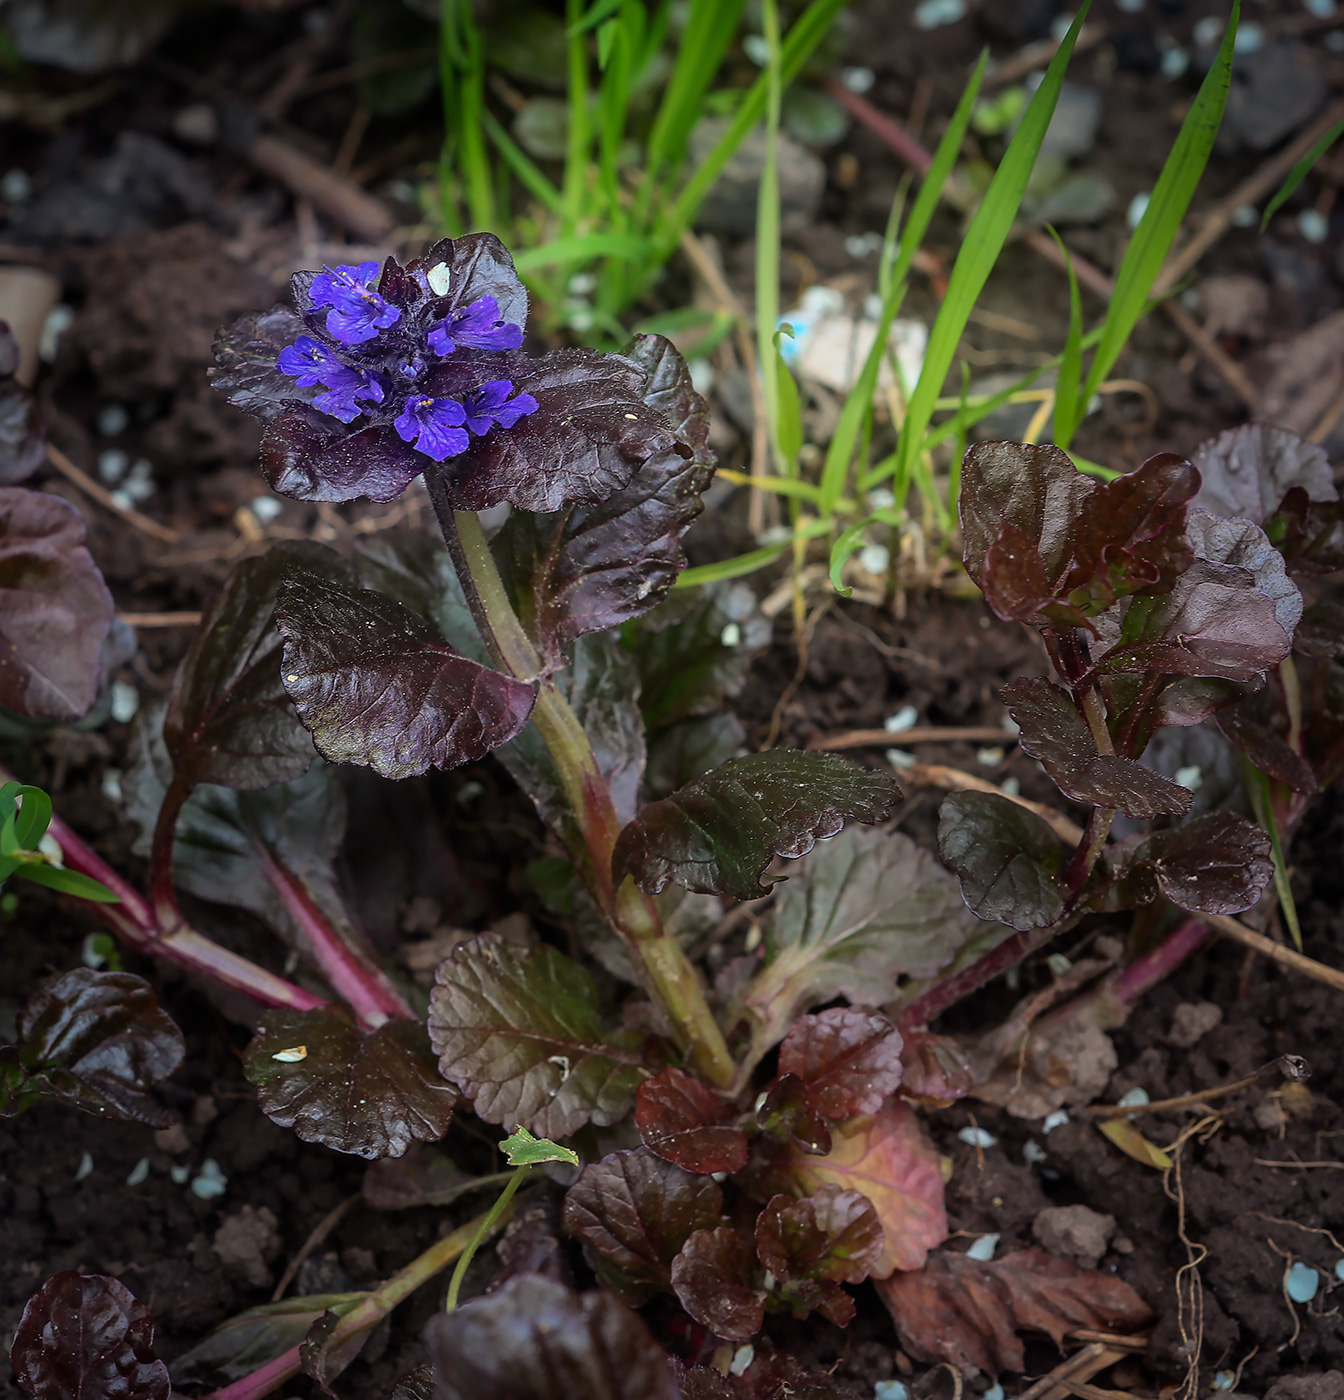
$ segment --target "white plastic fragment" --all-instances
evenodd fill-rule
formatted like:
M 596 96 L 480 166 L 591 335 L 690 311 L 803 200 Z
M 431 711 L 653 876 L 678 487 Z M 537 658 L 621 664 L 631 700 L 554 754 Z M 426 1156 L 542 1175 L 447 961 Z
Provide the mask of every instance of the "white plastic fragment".
M 888 717 L 884 722 L 883 727 L 886 732 L 895 734 L 904 732 L 915 725 L 919 717 L 919 712 L 915 706 L 907 704 Z
M 140 693 L 135 685 L 121 681 L 114 681 L 111 687 L 110 702 L 110 713 L 112 718 L 119 723 L 129 723 L 134 717 L 140 706 Z
M 1329 234 L 1329 221 L 1318 209 L 1308 208 L 1299 212 L 1297 219 L 1299 233 L 1310 243 L 1319 245 L 1325 242 Z
M 1203 782 L 1202 769 L 1199 765 L 1188 765 L 1178 769 L 1174 776 L 1175 782 L 1193 792 L 1198 791 Z
M 917 28 L 928 30 L 958 22 L 964 17 L 967 11 L 966 0 L 923 0 L 915 9 L 914 21 Z
M 197 1176 L 191 1181 L 190 1190 L 201 1200 L 211 1200 L 222 1196 L 227 1189 L 228 1179 L 215 1159 L 209 1158 L 203 1162 Z
M 248 507 L 256 520 L 263 526 L 272 522 L 279 516 L 283 509 L 283 502 L 271 495 L 265 495 L 254 498 L 248 502 Z
M 1029 1165 L 1038 1165 L 1048 1160 L 1048 1153 L 1033 1139 L 1028 1139 L 1023 1147 L 1023 1161 Z
M 864 67 L 850 67 L 842 70 L 840 79 L 843 86 L 849 91 L 861 95 L 871 90 L 875 82 L 875 75 L 871 69 Z
M 100 435 L 110 437 L 118 436 L 129 426 L 130 416 L 126 408 L 121 403 L 107 403 L 99 410 L 96 419 L 96 428 Z
M 899 769 L 910 769 L 917 765 L 918 761 L 917 757 L 911 752 L 897 748 L 887 749 L 885 756 L 888 763 L 893 767 Z
M 998 1139 L 986 1129 L 976 1126 L 967 1126 L 959 1131 L 958 1136 L 960 1141 L 976 1148 L 985 1149 L 995 1146 Z
M 861 568 L 868 573 L 875 576 L 885 575 L 890 564 L 890 551 L 887 546 L 880 544 L 870 544 L 863 547 L 858 554 L 858 562 Z
M 1127 1108 L 1145 1105 L 1150 1102 L 1150 1097 L 1147 1091 L 1140 1086 L 1136 1086 L 1123 1094 L 1117 1102 L 1118 1107 Z
M 1294 1263 L 1285 1271 L 1284 1280 L 1285 1291 L 1293 1302 L 1303 1304 L 1311 1302 L 1319 1289 L 1320 1277 L 1315 1269 L 1299 1261 Z
M 754 1347 L 750 1344 L 745 1344 L 736 1350 L 730 1363 L 729 1370 L 733 1376 L 742 1376 L 750 1366 L 755 1356 Z
M 141 1184 L 148 1178 L 150 1170 L 150 1163 L 148 1157 L 142 1157 L 136 1164 L 126 1178 L 126 1186 L 137 1186 Z
M 447 262 L 440 262 L 430 269 L 426 275 L 426 279 L 430 289 L 437 297 L 447 295 L 451 287 L 452 277 L 451 270 Z
M 723 646 L 729 648 L 734 648 L 740 645 L 742 641 L 742 632 L 739 623 L 730 621 L 724 625 L 720 635 L 720 641 Z
M 997 1233 L 988 1233 L 977 1238 L 966 1251 L 966 1256 L 979 1262 L 990 1262 L 994 1259 L 1001 1236 Z
M 1127 209 L 1126 216 L 1126 223 L 1129 229 L 1133 230 L 1137 228 L 1148 208 L 1151 198 L 1151 191 L 1142 191 L 1134 196 Z
M 81 1157 L 74 1178 L 77 1183 L 91 1175 L 94 1169 L 94 1160 L 89 1152 L 85 1151 Z
M 873 1400 L 909 1400 L 909 1391 L 905 1383 L 897 1379 L 878 1380 L 875 1384 Z
M 172 1181 L 178 1185 L 185 1185 L 190 1176 L 191 1168 L 186 1164 L 175 1164 L 170 1167 L 169 1174 Z
M 1065 1109 L 1059 1109 L 1050 1113 L 1042 1120 L 1041 1129 L 1043 1135 L 1047 1135 L 1056 1128 L 1066 1124 L 1069 1120 L 1069 1115 Z

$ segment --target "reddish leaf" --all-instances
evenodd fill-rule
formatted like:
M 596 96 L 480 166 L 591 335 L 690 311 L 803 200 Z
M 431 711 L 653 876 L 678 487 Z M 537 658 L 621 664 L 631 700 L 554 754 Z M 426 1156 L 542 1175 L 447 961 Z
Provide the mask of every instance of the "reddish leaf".
M 903 1104 L 892 1104 L 876 1116 L 854 1118 L 833 1128 L 834 1144 L 830 1154 L 820 1158 L 796 1152 L 771 1178 L 799 1195 L 813 1195 L 824 1185 L 860 1192 L 873 1205 L 884 1232 L 885 1244 L 871 1271 L 875 1277 L 884 1277 L 894 1269 L 920 1268 L 928 1252 L 946 1237 L 944 1186 L 939 1156 L 924 1138 L 916 1115 Z
M 968 1375 L 977 1370 L 991 1375 L 1023 1368 L 1023 1345 L 1014 1333 L 1020 1329 L 1044 1331 L 1058 1343 L 1069 1333 L 1081 1328 L 1131 1332 L 1151 1321 L 1152 1312 L 1134 1290 L 1113 1275 L 1085 1270 L 1031 1247 L 987 1264 L 962 1254 L 940 1251 L 932 1254 L 922 1271 L 897 1273 L 877 1284 L 878 1292 L 892 1313 L 903 1348 L 919 1360 L 949 1363 Z
M 1019 726 L 1021 748 L 1040 761 L 1049 776 L 1066 796 L 1077 802 L 1117 809 L 1132 817 L 1147 818 L 1162 814 L 1185 814 L 1194 796 L 1189 790 L 1121 755 L 1100 755 L 1090 729 L 1065 690 L 1044 678 L 1017 678 L 1003 687 L 1000 694 L 1014 722 Z
M 1010 524 L 1005 524 L 994 538 L 985 554 L 983 571 L 979 582 L 988 604 L 1000 619 L 1007 621 L 1029 621 L 1037 616 L 1052 603 L 1052 580 L 1047 577 L 1036 538 Z M 1070 611 L 1074 620 L 1081 621 L 1081 615 Z
M 45 458 L 45 436 L 41 416 L 31 391 L 15 379 L 20 357 L 18 344 L 7 323 L 0 319 L 0 486 L 12 485 L 24 480 L 33 473 Z
M 426 1329 L 426 1341 L 437 1375 L 437 1400 L 604 1400 L 678 1400 L 670 1360 L 637 1315 L 612 1295 L 601 1291 L 578 1294 L 551 1280 L 526 1274 L 452 1312 L 437 1311 Z
M 671 1272 L 672 1285 L 685 1311 L 716 1335 L 731 1341 L 745 1341 L 759 1331 L 764 1317 L 765 1291 L 760 1285 L 755 1255 L 750 1243 L 729 1226 L 694 1231 L 673 1262 Z
M 9 1356 L 21 1388 L 36 1400 L 168 1400 L 171 1388 L 167 1366 L 155 1356 L 153 1345 L 154 1322 L 148 1308 L 114 1278 L 67 1271 L 52 1276 L 26 1304 Z
M 1062 862 L 1063 849 L 1054 831 L 1036 814 L 998 794 L 959 792 L 947 796 L 940 809 L 938 838 L 941 857 L 960 879 L 963 898 L 970 909 L 982 919 L 997 920 L 1019 930 L 1044 927 L 1056 921 L 1063 912 L 1063 892 L 1055 877 Z
M 1337 500 L 1321 501 L 1311 500 L 1303 487 L 1295 487 L 1285 495 L 1278 512 L 1266 525 L 1266 531 L 1292 571 L 1310 575 L 1332 573 L 1344 567 L 1344 504 Z
M 1246 518 L 1263 527 L 1279 510 L 1285 494 L 1297 487 L 1312 501 L 1327 502 L 1338 498 L 1325 450 L 1289 430 L 1261 423 L 1251 423 L 1222 433 L 1200 444 L 1193 457 L 1202 481 L 1194 503 L 1218 516 Z
M 57 497 L 43 492 L 0 486 L 0 703 L 28 717 L 66 722 L 82 717 L 97 697 L 102 647 L 113 621 L 113 600 L 85 544 L 85 525 L 76 509 Z
M 619 835 L 613 856 L 613 873 L 617 883 L 628 874 L 643 889 L 657 894 L 671 880 L 694 891 L 752 898 L 767 892 L 764 874 L 775 855 L 793 860 L 811 850 L 817 839 L 837 835 L 848 819 L 874 824 L 889 818 L 901 791 L 889 776 L 861 769 L 831 755 L 783 749 L 737 758 L 687 785 L 667 799 L 647 805 Z
M 1164 895 L 1181 908 L 1196 912 L 1224 914 L 1238 914 L 1256 903 L 1274 873 L 1270 839 L 1260 828 L 1239 815 L 1228 812 L 1214 812 L 1147 838 L 1142 850 Z
M 758 1217 L 756 1228 L 757 1251 L 762 1264 L 781 1281 L 816 1279 L 853 1283 L 863 1282 L 883 1252 L 885 1239 L 875 1208 L 860 1192 L 824 1184 L 810 1197 L 798 1200 L 780 1194 L 771 1199 Z
M 636 1094 L 635 1123 L 645 1144 L 658 1155 L 693 1173 L 737 1172 L 745 1165 L 749 1149 L 746 1134 L 734 1124 L 735 1110 L 708 1087 L 675 1067 L 670 1067 L 640 1084 Z
M 1279 728 L 1286 728 L 1287 715 L 1271 684 L 1259 692 L 1221 710 L 1217 719 L 1217 725 L 1229 742 L 1242 752 L 1259 771 L 1303 794 L 1313 794 L 1318 786 L 1315 773 L 1305 758 L 1288 745 Z
M 935 1106 L 945 1106 L 969 1094 L 974 1086 L 971 1068 L 964 1054 L 952 1038 L 924 1031 L 906 1031 L 902 1052 L 903 1077 L 901 1088 L 902 1096 Z
M 808 1102 L 828 1118 L 841 1119 L 860 1114 L 875 1115 L 900 1085 L 902 1036 L 884 1016 L 859 1008 L 847 1007 L 799 1016 L 780 1047 L 779 1066 L 780 1074 L 794 1074 L 806 1084 Z
M 321 755 L 334 762 L 352 762 L 368 766 L 385 778 L 401 778 L 424 773 L 430 767 L 450 768 L 474 761 L 518 734 L 531 714 L 537 687 L 474 662 L 450 647 L 427 621 L 398 602 L 370 590 L 355 589 L 297 573 L 290 575 L 280 596 L 277 619 L 284 641 L 283 682 Z
M 401 1156 L 413 1141 L 436 1141 L 446 1133 L 458 1096 L 437 1072 L 424 1029 L 418 1022 L 394 1018 L 372 1032 L 359 1029 L 344 1008 L 332 1005 L 302 1012 L 281 1009 L 268 1012 L 244 1056 L 244 1073 L 257 1090 L 260 1109 L 282 1127 L 292 1127 L 301 1139 L 371 1159 Z
M 652 1291 L 670 1287 L 670 1265 L 690 1235 L 697 1230 L 714 1228 L 720 1221 L 723 1201 L 720 1186 L 707 1176 L 697 1176 L 643 1148 L 615 1153 L 587 1166 L 565 1196 L 563 1221 L 566 1232 L 583 1240 L 587 1256 L 604 1283 L 630 1302 L 643 1301 Z
M 783 1073 L 774 1082 L 763 1097 L 757 1110 L 757 1124 L 761 1131 L 778 1138 L 790 1138 L 802 1151 L 811 1155 L 824 1155 L 831 1150 L 832 1138 L 827 1118 L 810 1101 L 807 1084 L 794 1074 Z

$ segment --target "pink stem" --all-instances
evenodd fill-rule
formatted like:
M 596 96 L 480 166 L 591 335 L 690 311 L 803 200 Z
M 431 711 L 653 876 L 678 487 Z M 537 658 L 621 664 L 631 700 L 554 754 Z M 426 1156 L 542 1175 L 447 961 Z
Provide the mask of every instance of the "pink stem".
M 156 955 L 248 996 L 266 1006 L 310 1010 L 326 1004 L 324 999 L 278 976 L 196 932 L 180 920 L 166 927 L 148 902 L 97 855 L 58 817 L 52 816 L 48 831 L 61 847 L 64 866 L 101 882 L 118 895 L 122 903 L 114 905 L 88 901 L 85 906 L 100 916 L 123 941 L 141 951 Z
M 269 1394 L 303 1368 L 299 1345 L 295 1345 L 270 1362 L 227 1386 L 209 1395 L 205 1400 L 256 1400 Z
M 1189 918 L 1182 923 L 1156 947 L 1140 957 L 1119 973 L 1105 989 L 1111 999 L 1122 1003 L 1132 1002 L 1169 976 L 1176 968 L 1202 944 L 1209 931 L 1206 925 L 1197 918 Z
M 932 167 L 933 155 L 902 128 L 865 99 L 846 88 L 837 80 L 826 78 L 820 83 L 834 99 L 862 124 L 866 126 L 886 144 L 907 164 L 921 173 L 925 173 Z
M 302 882 L 259 843 L 254 843 L 254 849 L 265 873 L 304 937 L 311 955 L 333 988 L 349 1005 L 361 1023 L 375 1029 L 391 1018 L 416 1019 L 415 1014 L 383 970 L 342 935 L 317 905 Z

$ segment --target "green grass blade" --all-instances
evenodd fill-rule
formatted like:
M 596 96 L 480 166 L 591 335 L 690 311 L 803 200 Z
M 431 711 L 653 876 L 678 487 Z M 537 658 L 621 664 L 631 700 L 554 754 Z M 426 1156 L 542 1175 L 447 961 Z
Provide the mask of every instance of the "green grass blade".
M 1266 229 L 1272 217 L 1297 189 L 1314 166 L 1344 133 L 1344 119 L 1326 132 L 1293 167 L 1276 193 L 1267 205 L 1261 220 L 1261 232 Z
M 755 572 L 780 558 L 791 547 L 788 541 L 777 545 L 766 546 L 732 558 L 711 564 L 688 568 L 679 575 L 676 584 L 678 588 L 694 587 L 709 583 L 741 577 Z
M 585 16 L 575 25 L 570 28 L 569 33 L 571 37 L 579 35 L 590 31 L 612 16 L 621 8 L 625 0 L 596 0 L 596 2 Z
M 1094 356 L 1080 397 L 1084 407 L 1110 372 L 1147 305 L 1150 294 L 1183 221 L 1214 144 L 1229 90 L 1241 0 L 1234 1 L 1221 47 L 1187 115 L 1121 263 L 1107 311 L 1104 333 Z M 1066 449 L 1075 425 L 1056 434 L 1057 445 Z
M 1069 283 L 1070 297 L 1069 325 L 1057 375 L 1055 404 L 1053 414 L 1054 434 L 1057 444 L 1061 435 L 1069 439 L 1084 415 L 1087 406 L 1080 404 L 1082 342 L 1083 336 L 1081 295 L 1071 255 L 1056 230 L 1050 227 L 1050 233 L 1064 256 Z
M 958 156 L 977 99 L 988 60 L 988 51 L 983 51 L 934 156 L 899 241 L 899 252 L 882 280 L 886 283 L 876 336 L 859 377 L 847 397 L 823 464 L 821 514 L 830 516 L 845 488 L 856 441 L 871 407 L 890 330 L 905 293 L 909 272 Z M 893 205 L 893 217 L 903 192 L 899 189 Z
M 781 437 L 780 405 L 782 360 L 778 353 L 776 331 L 779 314 L 781 219 L 777 156 L 782 94 L 779 30 L 777 0 L 762 0 L 762 16 L 768 50 L 767 77 L 766 142 L 764 163 L 758 192 L 756 238 L 755 299 L 757 356 L 762 382 L 764 406 L 770 441 L 780 475 L 793 476 L 796 464 L 787 457 Z
M 1256 818 L 1270 838 L 1274 865 L 1274 882 L 1283 916 L 1298 952 L 1303 949 L 1300 922 L 1289 878 L 1280 833 L 1274 814 L 1269 778 L 1255 767 L 1245 755 L 1240 754 L 1241 766 Z
M 562 192 L 563 210 L 563 228 L 566 234 L 572 234 L 581 222 L 589 189 L 588 164 L 590 137 L 586 35 L 574 31 L 583 20 L 582 0 L 566 0 L 566 17 L 570 32 L 567 41 L 567 81 L 568 127 Z
M 15 876 L 75 897 L 94 902 L 107 903 L 119 903 L 121 898 L 101 883 L 81 873 L 50 865 L 22 865 L 14 872 Z
M 515 255 L 515 265 L 520 273 L 562 264 L 586 261 L 605 256 L 639 261 L 647 257 L 650 251 L 649 240 L 628 234 L 599 233 L 558 239 L 535 248 L 525 250 Z
M 903 503 L 937 398 L 941 393 L 970 314 L 1012 228 L 1053 113 L 1078 34 L 1091 5 L 1085 0 L 1035 92 L 963 239 L 942 304 L 931 331 L 923 369 L 908 408 L 906 421 L 898 443 L 894 489 L 898 505 Z
M 560 193 L 549 179 L 513 139 L 509 133 L 487 108 L 482 110 L 481 117 L 486 133 L 499 151 L 502 158 L 525 188 L 552 213 L 558 216 L 563 212 Z

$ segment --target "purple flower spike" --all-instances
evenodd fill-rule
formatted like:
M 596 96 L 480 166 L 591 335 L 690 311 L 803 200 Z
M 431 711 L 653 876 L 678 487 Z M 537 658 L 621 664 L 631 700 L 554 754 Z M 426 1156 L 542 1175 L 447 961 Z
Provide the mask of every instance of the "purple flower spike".
M 476 436 L 483 436 L 496 424 L 505 429 L 511 428 L 520 418 L 536 411 L 539 405 L 533 395 L 523 393 L 509 399 L 514 387 L 512 381 L 505 379 L 488 382 L 465 401 L 465 424 Z
M 276 366 L 280 372 L 295 379 L 300 387 L 310 387 L 319 383 L 329 385 L 334 372 L 338 378 L 347 371 L 325 346 L 310 336 L 300 336 L 293 344 L 284 348 L 277 357 Z
M 463 453 L 471 441 L 463 427 L 467 417 L 462 404 L 455 399 L 412 396 L 403 412 L 394 422 L 394 427 L 403 441 L 414 442 L 416 450 L 439 462 Z
M 341 265 L 334 269 L 328 267 L 311 282 L 310 294 L 313 310 L 329 307 L 326 323 L 327 331 L 336 339 L 347 344 L 359 344 L 375 338 L 380 330 L 391 326 L 401 319 L 401 310 L 389 303 L 371 286 L 379 277 L 379 262 L 372 260 L 356 265 Z
M 489 350 L 512 350 L 520 347 L 523 339 L 522 327 L 500 319 L 497 298 L 486 295 L 461 310 L 453 312 L 429 331 L 427 346 L 436 356 L 447 356 L 460 346 Z
M 326 372 L 323 381 L 330 391 L 315 398 L 312 406 L 319 411 L 338 418 L 349 424 L 364 411 L 356 402 L 361 399 L 370 400 L 376 405 L 384 401 L 384 390 L 377 378 L 364 371 L 356 370 L 333 361 L 333 369 Z

